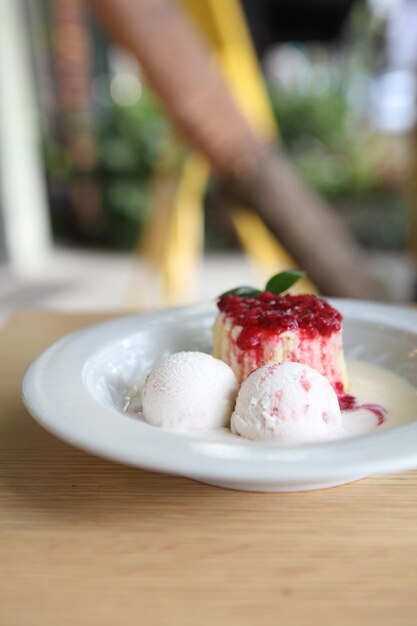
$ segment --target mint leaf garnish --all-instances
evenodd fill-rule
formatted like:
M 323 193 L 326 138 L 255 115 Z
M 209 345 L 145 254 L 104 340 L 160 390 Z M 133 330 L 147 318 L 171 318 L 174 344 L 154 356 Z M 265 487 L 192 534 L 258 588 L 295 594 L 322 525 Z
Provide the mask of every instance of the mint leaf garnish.
M 266 285 L 265 290 L 261 290 L 248 286 L 241 286 L 227 291 L 218 296 L 218 300 L 228 296 L 237 296 L 242 297 L 255 298 L 266 291 L 270 292 L 277 295 L 288 290 L 293 285 L 302 277 L 305 276 L 305 272 L 297 269 L 292 269 L 277 274 L 270 278 Z
M 294 270 L 288 270 L 277 274 L 270 278 L 266 285 L 265 290 L 274 294 L 279 294 L 287 290 L 297 282 L 301 277 L 305 276 L 305 272 L 301 270 L 292 269 Z
M 263 292 L 259 290 L 248 286 L 242 286 L 228 291 L 220 295 L 219 298 L 223 298 L 224 297 L 233 295 L 243 297 L 256 297 Z

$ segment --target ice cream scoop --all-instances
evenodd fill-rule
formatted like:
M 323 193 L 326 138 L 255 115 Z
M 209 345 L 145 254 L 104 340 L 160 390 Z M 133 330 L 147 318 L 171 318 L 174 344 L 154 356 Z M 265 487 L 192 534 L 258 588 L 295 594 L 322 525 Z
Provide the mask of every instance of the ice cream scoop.
M 144 385 L 142 396 L 143 414 L 146 421 L 156 426 L 179 430 L 194 429 L 207 429 L 229 425 L 238 389 L 238 383 L 232 370 L 226 363 L 205 353 L 197 352 L 178 352 L 162 358 L 151 370 Z
M 231 421 L 232 432 L 252 440 L 272 440 L 284 444 L 298 444 L 330 439 L 338 435 L 342 429 L 341 414 L 336 393 L 328 380 L 313 368 L 294 362 L 283 362 L 264 366 L 256 370 L 243 382 L 238 395 L 235 409 Z

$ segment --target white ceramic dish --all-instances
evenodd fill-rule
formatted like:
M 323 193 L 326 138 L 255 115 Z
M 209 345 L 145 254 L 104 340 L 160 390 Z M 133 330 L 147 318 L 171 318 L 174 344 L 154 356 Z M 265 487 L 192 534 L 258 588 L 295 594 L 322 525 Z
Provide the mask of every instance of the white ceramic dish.
M 297 491 L 323 488 L 350 482 L 372 474 L 395 472 L 417 467 L 417 420 L 398 427 L 340 441 L 286 448 L 271 444 L 246 441 L 225 432 L 209 431 L 185 435 L 156 428 L 125 413 L 123 405 L 134 382 L 143 377 L 154 361 L 166 351 L 193 350 L 211 351 L 211 329 L 215 313 L 214 305 L 201 305 L 124 317 L 89 328 L 65 337 L 42 353 L 30 366 L 24 377 L 22 394 L 26 407 L 39 423 L 57 436 L 73 445 L 109 459 L 152 470 L 185 476 L 207 483 L 235 489 L 261 491 Z M 349 356 L 383 366 L 400 375 L 417 388 L 417 311 L 388 305 L 333 299 L 333 303 L 345 316 L 345 350 Z

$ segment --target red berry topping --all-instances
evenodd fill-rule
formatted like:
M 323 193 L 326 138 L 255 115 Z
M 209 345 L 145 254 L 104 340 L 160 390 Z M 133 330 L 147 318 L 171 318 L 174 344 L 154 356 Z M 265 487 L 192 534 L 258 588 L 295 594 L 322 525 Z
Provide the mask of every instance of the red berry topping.
M 313 295 L 276 295 L 269 292 L 265 292 L 256 297 L 225 296 L 217 302 L 219 310 L 243 328 L 237 340 L 239 347 L 243 349 L 252 349 L 257 347 L 266 334 L 300 329 L 305 337 L 328 336 L 341 329 L 342 315 L 326 301 Z

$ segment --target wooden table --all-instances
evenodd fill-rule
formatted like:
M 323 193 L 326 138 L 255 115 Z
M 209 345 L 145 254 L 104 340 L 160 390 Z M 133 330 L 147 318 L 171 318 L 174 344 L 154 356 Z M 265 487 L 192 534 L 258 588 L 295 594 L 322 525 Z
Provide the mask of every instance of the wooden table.
M 0 561 L 1 573 L 0 626 L 132 625 L 227 626 L 256 624 L 338 626 L 343 625 L 416 626 L 417 622 L 417 472 L 368 479 L 343 487 L 301 494 L 259 494 L 223 490 L 187 480 L 125 467 L 83 453 L 45 433 L 27 414 L 19 398 L 20 381 L 27 364 L 43 347 L 68 332 L 103 319 L 105 315 L 72 315 L 43 312 L 19 312 L 0 334 L 0 435 L 1 457 L 0 494 Z

